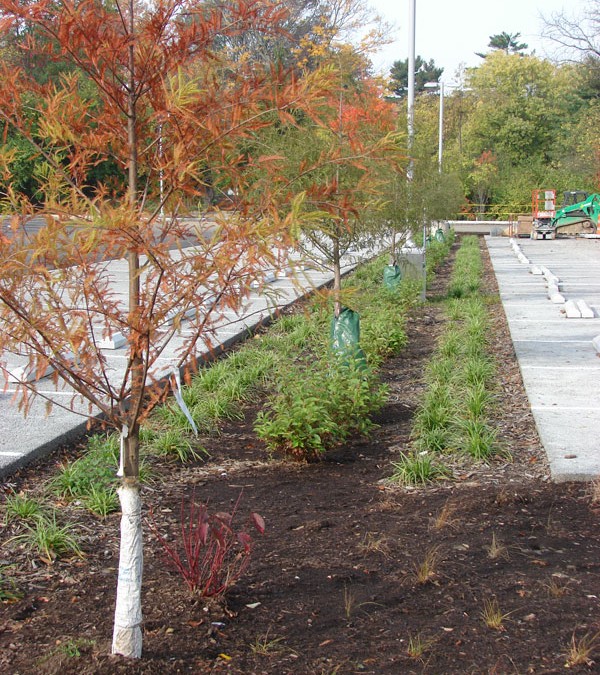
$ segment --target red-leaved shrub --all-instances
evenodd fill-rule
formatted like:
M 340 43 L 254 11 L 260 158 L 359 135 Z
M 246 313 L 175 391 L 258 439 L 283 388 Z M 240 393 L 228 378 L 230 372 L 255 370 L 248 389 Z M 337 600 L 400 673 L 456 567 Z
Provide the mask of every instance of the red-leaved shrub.
M 150 513 L 149 527 L 159 541 L 169 561 L 180 574 L 191 593 L 207 597 L 216 597 L 222 595 L 239 579 L 249 564 L 253 541 L 250 535 L 244 527 L 236 531 L 234 521 L 241 497 L 241 493 L 230 513 L 221 512 L 210 514 L 206 505 L 196 502 L 194 492 L 188 501 L 182 498 L 180 535 L 178 541 L 170 542 L 160 533 L 154 515 Z M 257 513 L 251 513 L 247 521 L 262 535 L 265 529 L 264 519 Z

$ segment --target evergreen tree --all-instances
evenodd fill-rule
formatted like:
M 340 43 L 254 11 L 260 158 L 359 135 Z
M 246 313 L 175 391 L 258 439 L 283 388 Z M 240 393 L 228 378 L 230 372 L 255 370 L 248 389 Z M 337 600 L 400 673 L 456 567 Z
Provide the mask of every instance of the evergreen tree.
M 415 92 L 418 93 L 424 91 L 426 82 L 437 82 L 440 78 L 443 72 L 443 67 L 436 67 L 434 59 L 427 61 L 418 55 L 415 60 Z M 408 59 L 394 62 L 390 71 L 391 82 L 390 87 L 392 92 L 397 96 L 401 98 L 407 95 L 408 87 Z

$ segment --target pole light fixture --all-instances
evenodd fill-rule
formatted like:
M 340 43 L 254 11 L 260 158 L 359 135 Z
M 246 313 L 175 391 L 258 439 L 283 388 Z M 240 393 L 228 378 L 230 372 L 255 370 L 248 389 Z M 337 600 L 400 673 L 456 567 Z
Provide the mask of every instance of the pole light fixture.
M 414 164 L 412 156 L 414 137 L 414 112 L 415 90 L 415 43 L 416 21 L 416 0 L 409 0 L 409 33 L 408 66 L 407 118 L 408 143 L 409 163 L 407 173 L 408 182 L 412 181 L 413 176 Z
M 442 173 L 443 143 L 443 129 L 444 105 L 445 85 L 443 81 L 440 80 L 436 82 L 428 82 L 424 84 L 424 87 L 439 90 L 439 113 L 438 136 L 438 169 L 439 173 Z
M 440 99 L 439 106 L 439 117 L 438 140 L 438 173 L 442 173 L 443 146 L 444 142 L 444 127 L 443 123 L 444 119 L 444 102 L 446 87 L 453 89 L 457 89 L 460 92 L 469 92 L 473 90 L 468 87 L 464 87 L 460 84 L 446 84 L 441 80 L 434 82 L 428 82 L 424 84 L 425 88 L 438 90 Z

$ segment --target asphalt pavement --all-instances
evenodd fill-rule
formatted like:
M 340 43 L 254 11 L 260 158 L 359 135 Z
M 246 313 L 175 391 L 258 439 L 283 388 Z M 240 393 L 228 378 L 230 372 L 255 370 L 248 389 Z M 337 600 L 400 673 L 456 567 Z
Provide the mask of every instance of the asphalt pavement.
M 600 343 L 600 302 L 600 238 L 562 238 L 551 240 L 512 239 L 491 236 L 486 239 L 516 354 L 539 435 L 549 461 L 552 479 L 557 482 L 573 480 L 591 480 L 600 476 L 600 361 L 597 349 Z

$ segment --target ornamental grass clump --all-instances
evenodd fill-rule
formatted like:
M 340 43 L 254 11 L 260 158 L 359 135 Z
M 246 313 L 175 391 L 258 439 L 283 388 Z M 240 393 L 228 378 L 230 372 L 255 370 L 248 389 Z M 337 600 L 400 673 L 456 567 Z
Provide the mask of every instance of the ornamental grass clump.
M 57 475 L 53 477 L 49 483 L 49 490 L 59 496 L 70 501 L 80 500 L 90 511 L 103 517 L 118 509 L 118 501 L 116 493 L 117 478 L 116 474 L 119 463 L 119 439 L 117 435 L 97 434 L 89 437 L 86 450 L 82 456 L 73 461 L 64 463 Z
M 31 497 L 25 493 L 8 493 L 4 504 L 5 516 L 5 522 L 8 523 L 14 521 L 26 521 L 33 522 L 41 518 L 45 517 L 46 508 L 44 504 L 38 499 Z
M 429 453 L 426 452 L 408 453 L 400 453 L 400 457 L 398 461 L 392 462 L 393 470 L 391 481 L 407 486 L 415 486 L 424 484 L 445 477 L 449 475 L 449 470 Z
M 55 511 L 51 517 L 38 518 L 32 523 L 24 522 L 23 527 L 23 532 L 15 536 L 12 540 L 21 544 L 30 552 L 38 556 L 44 562 L 50 566 L 56 559 L 63 557 L 82 557 L 83 554 L 72 526 L 68 524 L 61 525 L 57 520 Z

